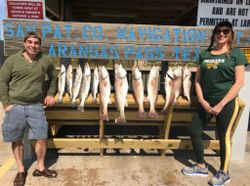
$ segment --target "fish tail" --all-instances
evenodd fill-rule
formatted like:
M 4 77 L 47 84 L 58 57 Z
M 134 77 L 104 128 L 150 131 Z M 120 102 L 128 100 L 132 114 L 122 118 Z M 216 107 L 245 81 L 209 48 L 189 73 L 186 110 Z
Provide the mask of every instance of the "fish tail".
M 141 118 L 145 118 L 146 116 L 146 115 L 145 111 L 138 111 L 137 116 Z
M 78 111 L 83 112 L 84 112 L 84 106 L 78 106 Z
M 96 96 L 93 96 L 92 102 L 95 103 L 97 103 L 97 99 Z
M 157 118 L 158 116 L 157 112 L 155 111 L 149 111 L 148 116 L 150 118 Z
M 76 100 L 73 98 L 71 102 L 72 107 L 76 107 Z
M 120 124 L 125 124 L 126 123 L 126 119 L 123 117 L 120 116 L 115 119 L 115 123 Z
M 165 114 L 166 114 L 166 111 L 168 107 L 168 104 L 166 104 L 162 110 L 161 109 L 160 113 Z
M 166 113 L 167 107 L 169 106 L 169 102 L 167 100 L 163 108 L 160 112 L 161 113 Z
M 61 97 L 60 96 L 57 100 L 57 103 L 62 103 L 63 102 L 63 98 Z
M 61 102 L 62 102 L 63 98 L 63 93 L 61 92 L 59 92 L 58 96 L 58 100 L 56 101 Z
M 101 120 L 105 121 L 109 121 L 109 118 L 107 114 L 101 114 L 100 117 Z

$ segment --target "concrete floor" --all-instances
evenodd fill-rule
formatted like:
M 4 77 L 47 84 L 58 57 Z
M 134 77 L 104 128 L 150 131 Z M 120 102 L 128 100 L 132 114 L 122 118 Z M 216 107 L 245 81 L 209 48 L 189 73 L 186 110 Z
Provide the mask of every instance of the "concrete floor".
M 166 186 L 200 186 L 207 185 L 208 181 L 219 166 L 219 157 L 212 151 L 206 151 L 206 160 L 210 165 L 209 170 L 210 170 L 208 178 L 198 177 L 189 177 L 180 173 L 181 169 L 194 159 L 192 152 L 187 150 L 172 151 L 168 151 L 165 157 L 160 156 L 157 151 L 153 150 L 142 151 L 136 150 L 123 150 L 119 152 L 112 150 L 108 150 L 107 155 L 103 156 L 98 156 L 98 150 L 91 150 L 91 153 L 86 150 L 80 149 L 61 149 L 56 152 L 53 149 L 48 151 L 46 164 L 52 169 L 56 169 L 58 172 L 58 177 L 54 179 L 32 177 L 32 172 L 35 168 L 36 164 L 35 162 L 30 162 L 30 167 L 28 171 L 28 175 L 26 185 L 31 186 L 89 186 L 158 186 L 168 185 Z M 250 167 L 250 132 L 248 132 L 246 155 L 243 161 L 231 161 L 230 168 L 231 182 L 226 185 L 231 186 L 245 186 L 249 185 Z M 0 134 L 0 186 L 9 186 L 13 185 L 13 181 L 16 174 L 16 166 L 13 161 L 10 145 L 2 142 L 2 137 Z M 0 111 L 0 123 L 3 117 L 3 111 Z M 10 168 L 6 168 L 8 164 Z

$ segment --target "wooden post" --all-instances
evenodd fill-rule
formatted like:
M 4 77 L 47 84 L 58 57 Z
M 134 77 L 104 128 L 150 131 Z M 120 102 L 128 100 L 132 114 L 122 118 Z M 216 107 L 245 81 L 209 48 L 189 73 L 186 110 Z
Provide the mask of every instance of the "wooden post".
M 170 130 L 171 120 L 172 122 L 173 110 L 173 105 L 170 105 L 167 110 L 166 112 L 166 116 L 162 127 L 160 133 L 160 139 L 168 139 Z M 164 156 L 165 154 L 165 152 L 167 149 L 168 148 L 161 150 L 161 155 Z

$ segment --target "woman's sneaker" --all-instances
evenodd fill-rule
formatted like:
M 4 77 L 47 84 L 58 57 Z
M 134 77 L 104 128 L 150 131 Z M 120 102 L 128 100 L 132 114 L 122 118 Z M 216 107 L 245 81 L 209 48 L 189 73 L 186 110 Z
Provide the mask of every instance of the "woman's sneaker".
M 204 168 L 199 167 L 199 166 L 195 164 L 189 167 L 186 167 L 182 169 L 182 173 L 190 176 L 201 176 L 206 177 L 208 174 L 208 168 L 207 166 Z
M 219 170 L 215 175 L 208 183 L 213 186 L 222 186 L 227 183 L 230 182 L 230 178 L 228 173 L 226 173 L 221 170 Z

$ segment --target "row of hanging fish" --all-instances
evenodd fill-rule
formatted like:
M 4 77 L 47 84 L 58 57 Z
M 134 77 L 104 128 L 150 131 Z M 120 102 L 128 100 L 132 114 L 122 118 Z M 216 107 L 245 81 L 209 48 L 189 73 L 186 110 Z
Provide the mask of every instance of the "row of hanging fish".
M 164 109 L 163 107 L 162 112 L 165 112 L 170 105 L 174 103 L 176 104 L 178 99 L 181 95 L 182 93 L 189 103 L 191 102 L 190 94 L 191 90 L 191 84 L 192 86 L 191 79 L 192 74 L 190 68 L 187 66 L 172 66 L 174 67 L 169 67 L 169 68 L 165 76 L 165 91 L 166 95 Z
M 108 113 L 108 105 L 110 102 L 111 89 L 110 76 L 108 70 L 103 66 L 95 67 L 92 74 L 88 63 L 85 63 L 83 71 L 79 64 L 73 77 L 73 69 L 71 63 L 66 69 L 62 63 L 58 78 L 58 102 L 62 102 L 65 91 L 65 86 L 73 105 L 76 105 L 76 99 L 80 97 L 80 103 L 78 106 L 78 111 L 84 112 L 84 104 L 89 94 L 90 89 L 92 91 L 93 102 L 97 103 L 98 86 L 99 88 L 99 97 L 101 110 L 100 119 L 107 121 L 109 120 Z M 150 105 L 149 113 L 146 115 L 144 108 L 144 85 L 141 73 L 137 65 L 132 68 L 132 82 L 133 94 L 135 101 L 138 105 L 138 117 L 145 117 L 156 118 L 158 114 L 155 108 L 158 95 L 158 85 L 160 75 L 158 66 L 153 66 L 150 71 L 147 83 L 147 100 Z M 165 104 L 161 112 L 165 112 L 170 105 L 177 102 L 178 97 L 179 97 L 183 91 L 183 94 L 190 103 L 191 75 L 191 70 L 186 66 L 182 67 L 178 66 L 176 67 L 169 67 L 165 77 L 165 91 L 166 93 Z M 115 119 L 115 123 L 126 123 L 125 112 L 125 107 L 128 106 L 127 100 L 128 90 L 129 88 L 126 70 L 122 66 L 121 64 L 115 64 L 114 69 L 115 80 L 114 85 L 115 104 L 120 115 Z

